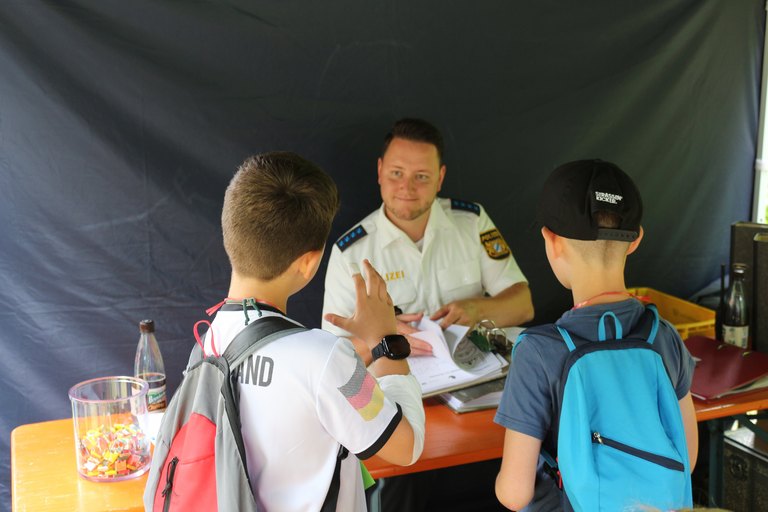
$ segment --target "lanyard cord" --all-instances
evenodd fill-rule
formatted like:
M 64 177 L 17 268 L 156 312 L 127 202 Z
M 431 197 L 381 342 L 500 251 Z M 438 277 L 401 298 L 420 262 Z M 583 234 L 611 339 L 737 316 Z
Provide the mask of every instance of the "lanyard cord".
M 603 296 L 616 295 L 625 295 L 629 297 L 633 297 L 643 302 L 650 302 L 649 298 L 645 296 L 639 296 L 631 293 L 627 291 L 607 291 L 593 296 L 575 305 L 571 309 L 573 310 L 578 309 L 590 304 L 594 300 L 598 298 Z
M 230 304 L 241 305 L 245 318 L 244 322 L 246 326 L 250 323 L 250 318 L 248 314 L 248 309 L 254 309 L 258 314 L 259 319 L 263 316 L 262 309 L 274 310 L 281 313 L 280 309 L 276 306 L 267 301 L 251 297 L 240 299 L 227 297 L 205 311 L 208 316 L 212 316 L 224 306 Z M 214 356 L 219 357 L 220 355 L 216 349 L 214 338 L 214 333 L 211 327 L 211 321 L 204 319 L 195 323 L 193 327 L 193 333 L 197 343 L 201 348 L 204 358 L 205 354 L 204 344 L 200 336 L 198 329 L 200 324 L 206 324 L 211 335 L 211 350 Z M 260 303 L 263 307 L 258 307 Z

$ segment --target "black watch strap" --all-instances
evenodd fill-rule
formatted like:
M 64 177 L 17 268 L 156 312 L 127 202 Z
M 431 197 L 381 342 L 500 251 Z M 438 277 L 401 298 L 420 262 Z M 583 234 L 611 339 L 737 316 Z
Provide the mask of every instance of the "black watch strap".
M 382 357 L 386 357 L 393 360 L 397 360 L 404 359 L 410 355 L 410 344 L 405 336 L 399 334 L 385 335 L 377 346 L 376 346 L 371 350 L 373 361 L 374 361 Z
M 375 346 L 371 352 L 372 354 L 373 361 L 374 361 L 382 357 L 386 356 L 386 354 L 383 346 L 381 342 Z

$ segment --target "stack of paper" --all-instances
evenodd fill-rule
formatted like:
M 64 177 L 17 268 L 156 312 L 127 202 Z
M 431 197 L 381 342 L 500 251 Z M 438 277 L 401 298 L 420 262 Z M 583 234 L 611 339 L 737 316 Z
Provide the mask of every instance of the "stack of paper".
M 455 412 L 460 413 L 498 407 L 506 379 L 505 377 L 500 377 L 490 381 L 450 392 L 440 394 L 439 398 Z

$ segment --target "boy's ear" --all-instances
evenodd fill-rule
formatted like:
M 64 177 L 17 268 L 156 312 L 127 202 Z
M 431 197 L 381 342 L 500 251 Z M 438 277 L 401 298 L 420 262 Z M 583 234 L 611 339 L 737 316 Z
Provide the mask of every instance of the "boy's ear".
M 552 251 L 552 256 L 559 256 L 562 251 L 562 239 L 553 232 L 545 226 L 541 228 L 541 234 L 545 241 L 545 247 L 550 251 Z
M 311 279 L 315 274 L 320 264 L 324 252 L 323 248 L 319 250 L 310 251 L 301 255 L 296 261 L 297 267 L 297 271 L 307 280 Z
M 631 242 L 628 249 L 626 254 L 628 255 L 632 253 L 636 250 L 640 243 L 643 237 L 644 233 L 642 226 L 640 226 L 639 230 L 639 234 L 638 238 Z

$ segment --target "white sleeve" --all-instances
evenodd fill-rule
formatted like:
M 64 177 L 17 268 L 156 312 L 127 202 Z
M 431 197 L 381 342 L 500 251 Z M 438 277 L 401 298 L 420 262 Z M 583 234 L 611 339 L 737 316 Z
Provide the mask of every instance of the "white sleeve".
M 377 378 L 378 383 L 384 394 L 388 399 L 400 405 L 403 414 L 411 426 L 414 436 L 413 452 L 411 461 L 408 465 L 415 463 L 419 458 L 423 450 L 425 431 L 425 414 L 423 405 L 421 388 L 416 378 L 411 374 L 406 375 L 388 375 Z
M 337 338 L 332 351 L 325 363 L 315 396 L 318 417 L 325 430 L 338 442 L 361 459 L 365 459 L 377 453 L 388 440 L 402 419 L 395 402 L 386 395 L 374 376 L 368 372 L 363 362 L 357 355 L 349 339 Z
M 334 244 L 331 251 L 326 273 L 322 315 L 322 328 L 339 336 L 350 337 L 350 333 L 324 320 L 325 313 L 332 313 L 349 318 L 354 314 L 356 299 L 354 285 L 349 269 L 339 248 Z
M 478 223 L 478 231 L 480 242 L 483 246 L 481 260 L 482 278 L 483 288 L 491 295 L 495 295 L 507 288 L 519 282 L 527 282 L 526 278 L 520 269 L 508 245 L 499 231 L 482 206 L 481 205 Z M 483 241 L 484 237 L 493 239 L 491 243 L 503 252 L 507 251 L 508 256 L 492 258 L 493 249 L 489 249 Z

